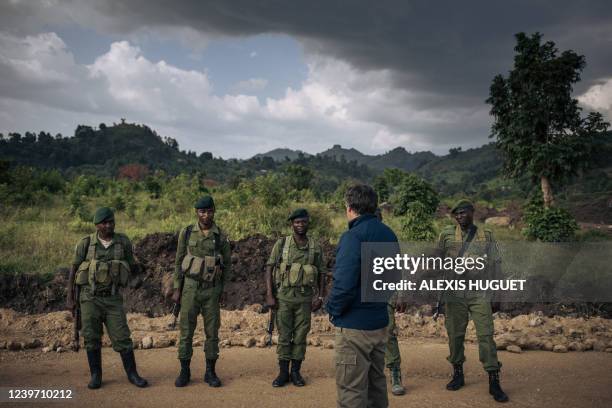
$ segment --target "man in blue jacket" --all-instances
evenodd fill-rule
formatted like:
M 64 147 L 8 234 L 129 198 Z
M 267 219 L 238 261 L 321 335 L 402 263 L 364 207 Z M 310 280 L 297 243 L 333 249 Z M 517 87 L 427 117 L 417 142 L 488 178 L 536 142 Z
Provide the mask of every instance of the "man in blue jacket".
M 386 302 L 361 302 L 361 243 L 366 242 L 384 242 L 397 243 L 397 238 L 391 229 L 382 223 L 375 215 L 378 198 L 372 187 L 365 185 L 355 185 L 347 190 L 345 197 L 346 213 L 349 223 L 349 229 L 342 236 L 337 248 L 335 267 L 333 273 L 333 286 L 326 305 L 326 309 L 336 329 L 335 347 L 336 363 L 337 408 L 351 407 L 386 408 L 388 404 L 384 366 L 385 346 L 387 339 L 388 311 Z

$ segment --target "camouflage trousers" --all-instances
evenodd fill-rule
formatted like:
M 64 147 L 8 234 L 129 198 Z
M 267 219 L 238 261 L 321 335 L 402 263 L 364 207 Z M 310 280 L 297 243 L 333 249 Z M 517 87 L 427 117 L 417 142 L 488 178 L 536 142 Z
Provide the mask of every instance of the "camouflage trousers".
M 494 332 L 494 326 L 491 307 L 490 300 L 482 297 L 462 298 L 451 295 L 445 296 L 445 326 L 448 334 L 450 354 L 447 359 L 451 364 L 461 364 L 465 361 L 464 348 L 465 334 L 470 317 L 473 321 L 475 326 L 478 341 L 479 351 L 479 358 L 485 370 L 490 371 L 498 370 L 502 364 L 498 361 L 496 345 L 493 338 Z
M 307 335 L 310 330 L 311 324 L 311 302 L 289 302 L 279 299 L 278 303 L 277 318 L 276 322 L 279 335 L 277 350 L 278 360 L 304 360 L 306 351 L 307 341 Z
M 125 312 L 123 308 L 123 300 L 122 295 L 118 293 L 114 295 L 104 296 L 94 295 L 88 286 L 83 286 L 80 293 L 80 298 L 82 333 L 86 350 L 91 351 L 101 348 L 101 341 L 103 333 L 103 325 L 106 326 L 107 333 L 111 341 L 113 349 L 117 352 L 129 350 L 133 348 L 130 331 L 128 326 Z
M 217 359 L 219 354 L 219 344 L 220 310 L 219 299 L 222 292 L 222 286 L 218 285 L 211 287 L 204 287 L 197 281 L 186 276 L 181 298 L 181 305 L 179 321 L 180 334 L 178 348 L 178 360 L 190 360 L 193 354 L 193 346 L 192 348 L 193 337 L 197 324 L 198 315 L 202 315 L 204 323 L 205 343 L 204 342 L 205 359 Z

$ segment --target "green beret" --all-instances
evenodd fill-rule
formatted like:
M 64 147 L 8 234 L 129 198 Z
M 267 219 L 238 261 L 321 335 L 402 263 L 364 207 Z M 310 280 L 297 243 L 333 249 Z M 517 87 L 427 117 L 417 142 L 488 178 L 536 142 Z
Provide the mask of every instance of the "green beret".
M 474 207 L 472 202 L 466 199 L 461 199 L 452 207 L 451 212 L 453 214 L 459 210 L 463 209 L 467 209 L 474 210 Z
M 309 214 L 307 210 L 303 208 L 299 208 L 295 210 L 294 210 L 288 218 L 288 221 L 292 221 L 297 218 L 308 218 L 309 216 Z
M 215 206 L 214 203 L 212 196 L 205 196 L 201 198 L 194 204 L 194 209 L 206 209 L 213 208 L 213 210 Z
M 102 207 L 97 209 L 94 215 L 93 222 L 94 224 L 98 224 L 102 222 L 110 219 L 114 219 L 114 214 L 112 210 L 110 208 L 106 207 Z

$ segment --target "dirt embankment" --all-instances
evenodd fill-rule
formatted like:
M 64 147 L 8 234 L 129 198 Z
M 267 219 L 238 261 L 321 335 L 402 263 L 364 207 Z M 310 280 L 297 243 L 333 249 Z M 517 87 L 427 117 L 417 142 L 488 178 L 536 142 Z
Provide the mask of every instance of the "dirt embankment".
M 177 234 L 163 233 L 154 233 L 147 236 L 135 244 L 134 252 L 142 266 L 141 270 L 133 275 L 127 287 L 123 290 L 126 310 L 130 312 L 145 313 L 152 317 L 166 314 L 171 309 L 167 298 L 171 291 L 177 242 Z M 227 294 L 226 310 L 241 309 L 248 305 L 264 303 L 265 285 L 263 278 L 264 266 L 276 239 L 257 234 L 241 240 L 231 242 L 232 250 L 232 276 L 226 288 Z M 21 312 L 38 313 L 62 310 L 65 302 L 68 268 L 59 268 L 51 278 L 28 274 L 14 275 L 0 275 L 0 307 L 10 308 Z M 335 247 L 326 241 L 321 241 L 325 259 L 329 270 L 334 265 Z

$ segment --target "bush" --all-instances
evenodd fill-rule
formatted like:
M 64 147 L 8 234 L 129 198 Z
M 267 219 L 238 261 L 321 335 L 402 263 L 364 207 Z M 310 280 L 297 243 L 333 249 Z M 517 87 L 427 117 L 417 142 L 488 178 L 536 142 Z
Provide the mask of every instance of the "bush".
M 401 239 L 403 240 L 412 242 L 417 241 L 429 242 L 434 240 L 436 236 L 435 228 L 433 222 L 433 218 L 427 207 L 422 202 L 414 202 L 409 204 L 406 212 L 401 221 Z
M 564 242 L 576 240 L 576 233 L 578 226 L 573 216 L 567 210 L 557 207 L 543 208 L 543 203 L 541 195 L 535 195 L 525 207 L 525 215 L 524 219 L 527 225 L 523 232 L 528 239 L 536 239 L 545 242 Z
M 437 208 L 439 201 L 438 195 L 431 185 L 419 177 L 413 174 L 406 174 L 401 180 L 399 185 L 396 186 L 390 197 L 390 201 L 393 207 L 394 214 L 398 216 L 406 215 L 411 205 L 417 202 L 423 204 L 423 211 L 430 215 L 434 214 Z

